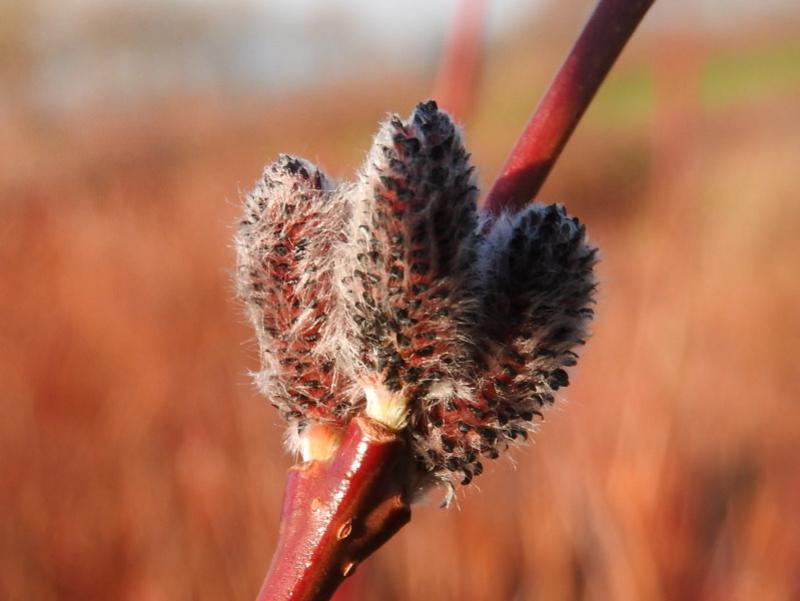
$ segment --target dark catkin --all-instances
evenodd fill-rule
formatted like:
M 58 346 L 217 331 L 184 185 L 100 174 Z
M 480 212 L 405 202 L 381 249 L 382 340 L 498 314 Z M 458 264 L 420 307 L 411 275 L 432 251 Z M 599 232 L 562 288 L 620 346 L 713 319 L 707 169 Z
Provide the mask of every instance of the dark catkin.
M 476 189 L 460 134 L 447 115 L 430 102 L 419 105 L 409 121 L 392 117 L 381 126 L 356 183 L 347 191 L 353 212 L 348 244 L 341 247 L 340 295 L 345 316 L 340 322 L 355 321 L 345 332 L 352 354 L 347 362 L 354 380 L 382 394 L 394 394 L 404 399 L 417 399 L 416 405 L 430 407 L 455 394 L 470 394 L 469 381 L 462 372 L 444 368 L 441 357 L 456 358 L 462 366 L 469 361 L 468 346 L 463 343 L 464 325 L 474 320 L 475 300 L 469 288 L 475 277 L 474 265 L 469 264 L 470 253 L 474 250 L 477 226 Z M 432 424 L 428 412 L 410 412 L 410 434 L 422 447 L 431 437 Z M 361 266 L 356 257 L 372 249 L 386 260 Z
M 508 445 L 522 442 L 562 387 L 569 385 L 567 368 L 577 363 L 576 347 L 584 343 L 593 306 L 595 249 L 587 243 L 584 226 L 560 205 L 532 205 L 518 213 L 489 217 L 477 211 L 474 172 L 457 126 L 432 101 L 420 104 L 407 121 L 392 115 L 381 126 L 355 182 L 332 187 L 319 170 L 302 160 L 283 155 L 271 166 L 245 202 L 245 213 L 237 235 L 238 289 L 256 329 L 262 357 L 259 386 L 291 423 L 289 440 L 307 423 L 328 422 L 342 425 L 361 412 L 392 426 L 408 439 L 424 480 L 467 484 L 483 472 L 482 458 L 495 459 Z

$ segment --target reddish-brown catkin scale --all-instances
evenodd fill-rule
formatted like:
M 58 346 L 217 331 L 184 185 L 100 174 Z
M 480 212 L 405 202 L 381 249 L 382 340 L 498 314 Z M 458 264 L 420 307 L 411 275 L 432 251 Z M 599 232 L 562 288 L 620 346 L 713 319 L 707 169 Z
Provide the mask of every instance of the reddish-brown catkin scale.
M 240 293 L 247 303 L 262 350 L 261 388 L 290 421 L 292 431 L 320 421 L 341 424 L 366 411 L 372 402 L 400 409 L 391 425 L 408 441 L 418 468 L 409 489 L 427 482 L 468 483 L 483 471 L 482 457 L 494 458 L 512 442 L 526 439 L 535 416 L 555 399 L 555 392 L 569 382 L 565 369 L 576 362 L 575 346 L 583 343 L 593 306 L 595 249 L 586 243 L 584 227 L 560 206 L 533 205 L 518 213 L 487 217 L 477 211 L 473 171 L 458 128 L 433 102 L 421 103 L 407 121 L 393 115 L 381 127 L 355 183 L 330 188 L 319 171 L 301 160 L 282 156 L 246 201 L 245 217 L 238 237 Z

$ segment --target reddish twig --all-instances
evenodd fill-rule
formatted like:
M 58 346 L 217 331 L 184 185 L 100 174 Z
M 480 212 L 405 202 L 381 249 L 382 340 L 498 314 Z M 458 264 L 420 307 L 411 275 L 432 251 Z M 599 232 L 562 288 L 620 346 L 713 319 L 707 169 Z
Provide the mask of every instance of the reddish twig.
M 357 565 L 385 542 L 410 520 L 410 509 L 403 489 L 409 462 L 404 441 L 384 426 L 367 418 L 355 418 L 350 424 L 335 454 L 328 461 L 311 461 L 290 468 L 286 486 L 279 539 L 270 570 L 256 601 L 322 601 L 329 599 L 340 583 L 353 572 Z
M 453 27 L 446 42 L 435 84 L 433 97 L 442 108 L 463 123 L 472 108 L 474 102 L 480 68 L 481 43 L 484 32 L 484 23 L 486 12 L 486 0 L 460 0 L 453 22 Z
M 580 119 L 623 48 L 654 0 L 599 0 L 593 13 L 511 152 L 499 176 L 488 194 L 484 205 L 485 209 L 495 214 L 505 210 L 514 211 L 523 207 L 535 197 Z

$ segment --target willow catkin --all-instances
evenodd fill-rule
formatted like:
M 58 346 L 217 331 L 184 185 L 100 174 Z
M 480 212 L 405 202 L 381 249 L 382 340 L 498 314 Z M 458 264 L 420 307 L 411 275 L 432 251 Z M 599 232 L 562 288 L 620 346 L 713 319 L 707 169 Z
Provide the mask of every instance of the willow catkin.
M 333 186 L 319 170 L 303 160 L 283 155 L 265 170 L 265 175 L 245 201 L 245 213 L 236 238 L 239 295 L 244 299 L 259 342 L 262 364 L 256 382 L 289 422 L 289 440 L 295 440 L 309 424 L 326 423 L 343 426 L 356 415 L 367 413 L 408 438 L 423 480 L 466 484 L 483 471 L 482 457 L 494 458 L 511 443 L 526 439 L 535 417 L 554 401 L 556 391 L 569 383 L 566 369 L 576 362 L 575 347 L 584 342 L 592 312 L 596 250 L 587 243 L 584 227 L 560 206 L 532 205 L 518 213 L 489 218 L 476 209 L 477 187 L 459 129 L 432 101 L 420 104 L 407 121 L 393 115 L 381 125 L 355 182 Z

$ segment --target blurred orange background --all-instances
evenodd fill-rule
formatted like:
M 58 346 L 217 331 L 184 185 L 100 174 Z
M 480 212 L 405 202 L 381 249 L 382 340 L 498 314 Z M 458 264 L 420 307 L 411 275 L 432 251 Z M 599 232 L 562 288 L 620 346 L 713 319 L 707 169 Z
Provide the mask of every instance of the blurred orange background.
M 272 554 L 288 457 L 282 451 L 280 418 L 248 380 L 258 361 L 252 333 L 233 294 L 231 241 L 241 195 L 279 151 L 302 155 L 347 178 L 362 160 L 377 122 L 390 110 L 406 114 L 430 93 L 455 4 L 337 2 L 271 6 L 244 2 L 110 2 L 0 1 L 0 569 L 0 600 L 115 600 L 254 599 Z M 416 507 L 412 522 L 350 578 L 339 599 L 528 600 L 800 599 L 800 370 L 794 353 L 800 340 L 800 191 L 800 10 L 794 2 L 660 1 L 614 68 L 540 196 L 579 215 L 602 251 L 600 295 L 594 332 L 561 405 L 549 413 L 533 445 L 494 462 L 448 511 L 431 504 Z M 591 3 L 489 1 L 479 81 L 464 124 L 467 143 L 487 187 L 588 13 Z

